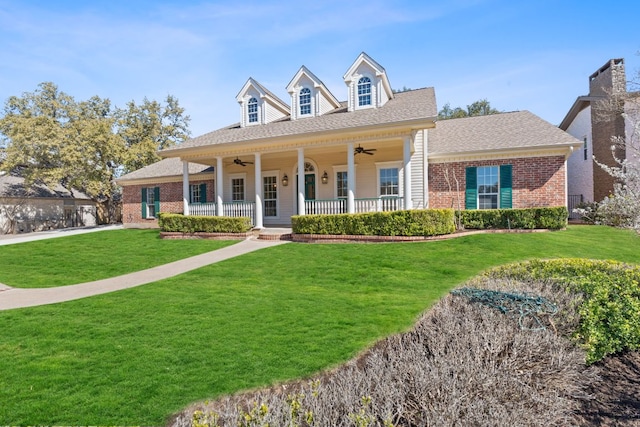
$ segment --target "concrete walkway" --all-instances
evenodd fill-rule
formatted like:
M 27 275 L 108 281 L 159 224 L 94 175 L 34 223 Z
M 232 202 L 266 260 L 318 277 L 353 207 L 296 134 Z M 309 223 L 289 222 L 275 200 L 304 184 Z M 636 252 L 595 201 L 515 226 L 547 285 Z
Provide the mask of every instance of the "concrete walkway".
M 30 307 L 64 302 L 134 287 L 171 277 L 218 262 L 264 248 L 287 243 L 281 240 L 266 240 L 248 239 L 227 247 L 167 264 L 136 272 L 116 277 L 80 284 L 51 288 L 23 289 L 13 288 L 0 284 L 0 310 Z
M 47 231 L 36 232 L 20 234 L 0 234 L 0 246 L 5 245 L 15 244 L 33 241 L 47 239 L 62 237 L 78 234 L 82 234 L 110 230 L 123 229 L 122 225 L 103 225 L 105 226 L 86 227 L 82 227 L 59 229 Z

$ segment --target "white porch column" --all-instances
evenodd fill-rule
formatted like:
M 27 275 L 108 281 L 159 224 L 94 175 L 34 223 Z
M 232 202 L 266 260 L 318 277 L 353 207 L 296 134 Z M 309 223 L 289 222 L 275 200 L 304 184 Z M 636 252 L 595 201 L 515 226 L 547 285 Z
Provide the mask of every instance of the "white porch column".
M 183 160 L 183 175 L 182 179 L 183 183 L 183 213 L 185 216 L 189 216 L 189 198 L 190 200 L 189 193 L 189 164 L 187 160 Z
M 298 215 L 305 215 L 305 181 L 304 148 L 298 148 L 298 167 L 297 188 L 298 198 L 297 196 L 298 204 Z
M 216 216 L 224 216 L 223 203 L 223 161 L 222 157 L 216 157 L 216 210 Z
M 255 179 L 255 228 L 259 229 L 263 229 L 263 209 L 262 198 L 263 190 L 262 186 L 261 167 L 261 153 L 255 153 L 254 165 Z
M 355 213 L 355 164 L 354 143 L 348 143 L 347 146 L 347 183 L 348 187 L 347 202 L 347 213 Z
M 411 182 L 411 137 L 407 136 L 404 140 L 403 160 L 404 178 L 404 209 L 413 209 L 412 203 Z
M 429 155 L 428 144 L 428 130 L 422 130 L 423 138 L 423 175 L 424 179 L 423 192 L 424 208 L 427 209 L 429 208 L 429 175 L 428 177 L 429 168 L 428 153 Z

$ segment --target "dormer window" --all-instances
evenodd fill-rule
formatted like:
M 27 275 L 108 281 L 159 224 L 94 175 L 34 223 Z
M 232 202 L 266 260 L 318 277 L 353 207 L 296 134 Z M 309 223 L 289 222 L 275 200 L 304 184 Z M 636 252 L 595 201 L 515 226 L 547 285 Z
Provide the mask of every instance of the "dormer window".
M 258 121 L 258 103 L 257 98 L 253 97 L 251 98 L 250 98 L 247 104 L 248 122 L 251 123 L 257 123 Z
M 363 77 L 359 79 L 357 88 L 358 90 L 358 106 L 367 106 L 371 105 L 371 79 L 368 77 Z
M 362 52 L 343 77 L 345 83 L 348 87 L 348 111 L 355 111 L 359 109 L 379 108 L 385 105 L 387 101 L 393 99 L 393 93 L 387 77 L 384 68 L 365 53 Z
M 311 115 L 311 92 L 309 88 L 303 88 L 300 92 L 299 97 L 300 115 Z

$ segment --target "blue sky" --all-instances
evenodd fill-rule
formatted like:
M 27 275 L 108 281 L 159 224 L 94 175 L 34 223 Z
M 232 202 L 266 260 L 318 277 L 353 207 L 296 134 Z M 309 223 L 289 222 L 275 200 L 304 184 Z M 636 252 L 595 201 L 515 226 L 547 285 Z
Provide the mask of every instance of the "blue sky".
M 34 91 L 39 83 L 50 80 L 79 101 L 97 95 L 120 107 L 130 100 L 163 99 L 169 94 L 175 96 L 190 116 L 193 137 L 238 121 L 240 112 L 235 96 L 251 76 L 286 102 L 290 102 L 285 87 L 303 64 L 326 84 L 338 99 L 345 100 L 346 87 L 341 78 L 360 52 L 364 51 L 385 67 L 393 89 L 435 87 L 438 109 L 447 104 L 463 107 L 485 97 L 493 107 L 503 111 L 528 110 L 557 125 L 579 95 L 588 93 L 588 76 L 612 58 L 625 58 L 627 77 L 637 76 L 640 68 L 640 2 L 613 0 L 607 2 L 588 0 L 489 0 L 307 1 L 303 0 L 219 1 L 100 1 L 58 0 L 54 1 L 0 0 L 0 100 L 3 104 L 8 97 Z

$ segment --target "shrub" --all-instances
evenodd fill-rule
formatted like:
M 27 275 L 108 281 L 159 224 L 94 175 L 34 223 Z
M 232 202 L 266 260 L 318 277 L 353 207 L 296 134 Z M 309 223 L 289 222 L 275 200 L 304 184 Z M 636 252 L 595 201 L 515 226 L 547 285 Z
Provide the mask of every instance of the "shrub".
M 580 321 L 573 337 L 587 350 L 587 363 L 596 362 L 607 355 L 623 351 L 640 349 L 640 266 L 630 266 L 618 262 L 577 259 L 563 259 L 561 260 L 538 260 L 501 267 L 487 273 L 493 277 L 507 277 L 522 280 L 550 280 L 562 285 L 567 291 L 583 295 L 583 300 L 578 309 Z
M 292 231 L 297 234 L 350 235 L 403 236 L 429 236 L 453 233 L 455 229 L 453 210 L 449 209 L 428 209 L 426 210 L 411 210 L 350 214 L 292 216 Z
M 231 217 L 209 216 L 185 216 L 181 214 L 160 213 L 158 223 L 161 231 L 168 232 L 172 232 L 193 233 L 197 232 L 214 233 L 245 233 L 252 229 L 250 218 L 246 217 Z
M 552 207 L 548 208 L 508 209 L 472 210 L 457 211 L 456 215 L 460 222 L 462 228 L 473 229 L 547 229 L 558 230 L 566 227 L 568 220 L 568 212 L 566 207 Z
M 577 425 L 589 393 L 599 383 L 598 370 L 586 369 L 585 359 L 592 362 L 608 351 L 639 348 L 640 300 L 640 267 L 613 262 L 571 259 L 523 262 L 496 268 L 468 282 L 475 288 L 532 294 L 553 302 L 559 309 L 557 313 L 541 319 L 542 330 L 534 331 L 521 328 L 518 320 L 502 312 L 459 296 L 448 295 L 421 317 L 411 331 L 384 339 L 355 360 L 311 379 L 221 398 L 216 401 L 195 405 L 172 418 L 170 426 L 305 425 L 360 426 L 436 425 L 440 426 L 485 425 L 510 427 L 516 425 Z M 580 339 L 588 353 L 573 344 L 571 337 Z
M 576 396 L 584 395 L 593 375 L 584 368 L 584 352 L 573 345 L 570 339 L 556 332 L 547 320 L 548 329 L 536 332 L 520 329 L 517 321 L 495 310 L 470 302 L 465 298 L 448 295 L 419 319 L 411 331 L 385 338 L 358 358 L 340 367 L 311 379 L 221 398 L 217 401 L 195 405 L 173 418 L 171 426 L 189 426 L 196 421 L 201 427 L 203 419 L 211 420 L 207 426 L 269 425 L 274 426 L 407 426 L 430 425 L 436 426 L 487 425 L 499 427 L 565 425 L 575 425 L 572 418 L 579 405 Z M 473 284 L 489 288 L 518 287 L 529 292 L 537 292 L 565 307 L 572 307 L 571 296 L 556 287 L 512 282 L 484 277 Z

